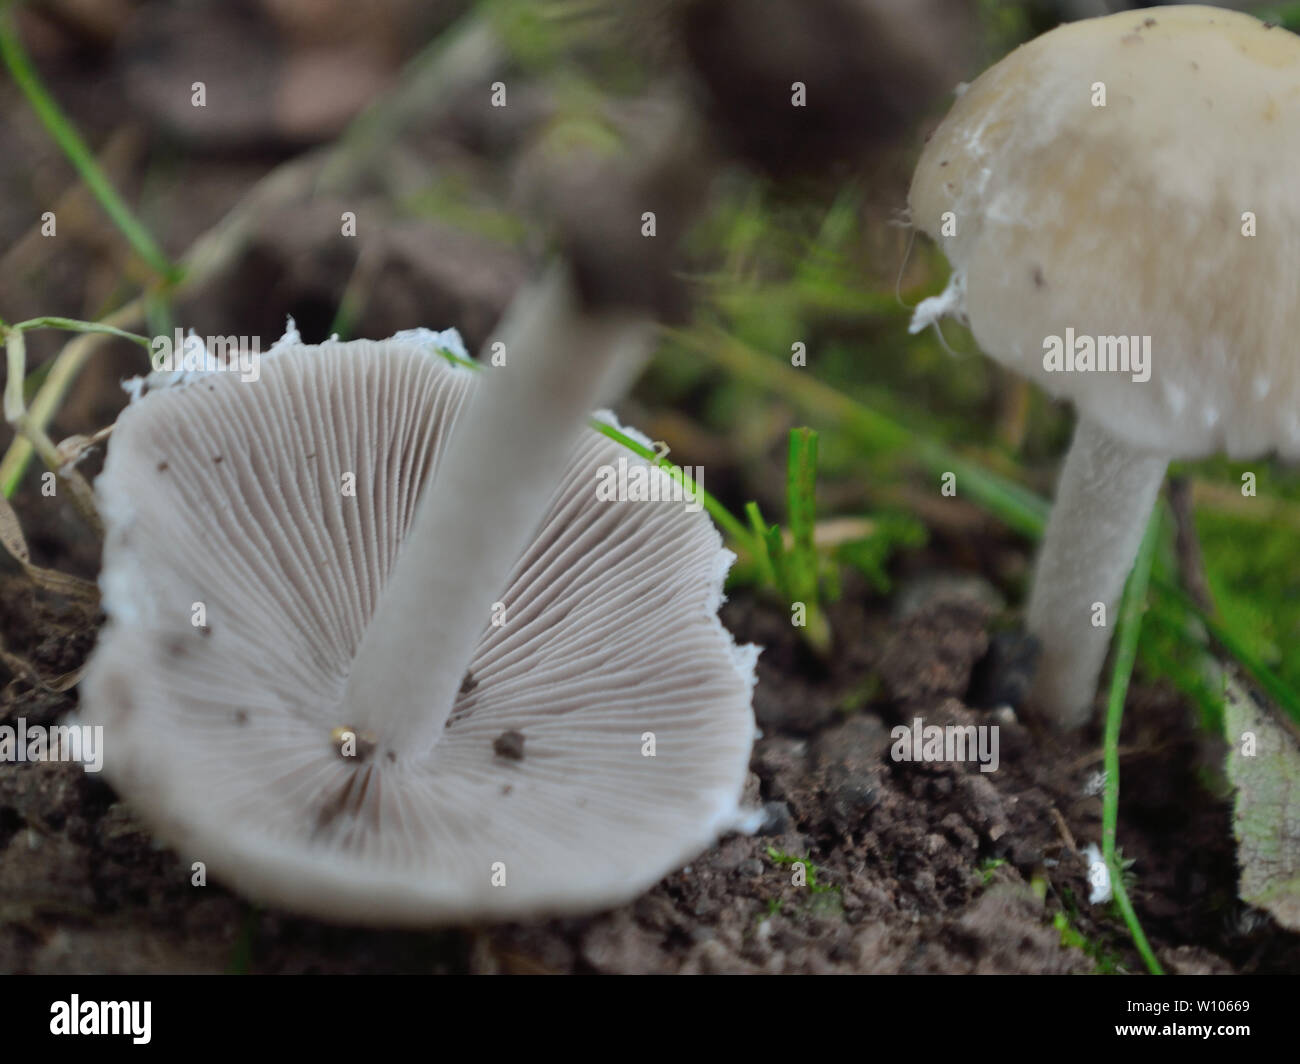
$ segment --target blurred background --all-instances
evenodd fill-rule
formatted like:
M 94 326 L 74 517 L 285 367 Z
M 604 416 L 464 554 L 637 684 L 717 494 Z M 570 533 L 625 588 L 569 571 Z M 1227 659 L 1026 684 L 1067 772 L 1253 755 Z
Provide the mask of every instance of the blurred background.
M 1046 495 L 1070 429 L 1068 413 L 985 360 L 959 325 L 908 337 L 909 306 L 943 286 L 947 263 L 899 222 L 912 166 L 928 129 L 946 112 L 954 86 L 1057 22 L 1119 9 L 1115 0 L 708 0 L 492 0 L 475 4 L 445 0 L 42 1 L 16 6 L 9 31 L 160 251 L 152 262 L 120 235 L 9 75 L 0 79 L 0 317 L 12 322 L 50 313 L 93 321 L 127 306 L 137 332 L 257 335 L 269 345 L 292 315 L 305 339 L 387 336 L 402 328 L 456 326 L 475 351 L 546 247 L 555 241 L 554 214 L 537 208 L 537 175 L 584 168 L 592 147 L 626 136 L 649 100 L 684 99 L 704 120 L 709 159 L 684 147 L 679 165 L 708 175 L 699 205 L 670 267 L 686 299 L 624 413 L 683 462 L 706 467 L 710 490 L 736 514 L 752 499 L 770 521 L 783 519 L 787 431 L 803 423 L 822 430 L 817 490 L 820 515 L 873 515 L 883 539 L 855 554 L 872 576 L 884 555 L 927 543 L 946 567 L 979 569 L 1015 602 L 1027 578 L 1027 546 L 974 505 L 939 499 L 923 450 L 934 442 Z M 1211 461 L 1186 472 L 1185 500 L 1200 536 L 1208 591 L 1254 653 L 1300 688 L 1300 577 L 1292 549 L 1300 523 L 1300 476 L 1259 461 L 1258 499 L 1242 499 L 1239 468 Z M 117 382 L 145 369 L 141 350 L 114 340 L 97 348 L 64 390 L 49 431 L 55 440 L 107 426 L 125 400 Z M 93 576 L 96 546 L 64 511 L 29 532 L 39 560 Z M 67 336 L 47 331 L 29 335 L 27 396 L 35 396 Z M 1177 636 L 1154 627 L 1144 641 L 1166 671 L 1182 669 Z M 807 83 L 809 104 L 796 129 L 779 127 L 793 80 Z M 1300 4 L 1236 4 L 1292 26 L 1300 25 Z M 557 213 L 577 226 L 589 206 L 597 240 L 606 220 L 581 196 Z M 44 211 L 56 212 L 57 235 L 42 235 Z M 340 235 L 343 212 L 355 214 L 355 236 Z M 33 491 L 35 471 L 5 489 Z M 493 83 L 504 85 L 506 106 L 493 106 Z M 807 366 L 790 365 L 801 343 Z

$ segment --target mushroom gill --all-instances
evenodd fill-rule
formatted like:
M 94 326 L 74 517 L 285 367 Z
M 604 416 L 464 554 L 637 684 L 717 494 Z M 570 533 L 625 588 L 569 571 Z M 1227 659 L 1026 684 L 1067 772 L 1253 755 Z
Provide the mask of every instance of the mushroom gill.
M 97 488 L 108 531 L 101 581 L 109 619 L 83 684 L 82 719 L 105 726 L 106 775 L 163 838 L 231 885 L 260 900 L 327 918 L 379 924 L 416 924 L 590 909 L 628 899 L 701 850 L 735 822 L 755 729 L 750 704 L 756 648 L 737 647 L 716 616 L 730 556 L 706 515 L 677 502 L 600 501 L 595 486 L 602 466 L 642 460 L 596 430 L 583 430 L 539 528 L 482 631 L 450 718 L 432 746 L 406 747 L 384 731 L 382 706 L 363 728 L 346 699 L 350 666 L 450 433 L 478 380 L 433 349 L 460 346 L 453 333 L 304 346 L 292 335 L 267 354 L 256 383 L 217 372 L 150 389 L 122 414 Z M 493 745 L 508 731 L 527 738 L 518 758 L 499 757 Z

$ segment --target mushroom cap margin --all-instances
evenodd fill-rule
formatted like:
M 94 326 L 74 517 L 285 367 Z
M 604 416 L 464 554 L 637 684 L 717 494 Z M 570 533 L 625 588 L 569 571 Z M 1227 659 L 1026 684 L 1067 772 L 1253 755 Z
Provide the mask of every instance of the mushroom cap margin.
M 654 477 L 645 462 L 596 432 L 584 432 L 537 537 L 513 572 L 503 601 L 513 622 L 487 629 L 469 668 L 477 683 L 460 697 L 444 737 L 427 755 L 387 762 L 382 747 L 364 767 L 342 760 L 331 744 L 348 662 L 414 511 L 414 502 L 473 380 L 414 343 L 282 347 L 254 383 L 217 373 L 147 395 L 123 413 L 98 488 L 109 528 L 102 580 L 109 621 L 83 684 L 82 723 L 104 725 L 107 777 L 184 860 L 204 860 L 215 877 L 260 900 L 324 918 L 387 925 L 411 925 L 591 910 L 631 898 L 706 847 L 735 822 L 755 730 L 751 702 L 755 649 L 737 647 L 716 616 L 730 557 L 707 516 L 676 503 L 596 502 L 595 470 L 622 460 Z M 511 729 L 527 737 L 523 761 L 496 758 L 492 739 Z M 355 499 L 335 490 L 344 472 L 356 473 Z M 206 606 L 207 635 L 190 623 L 195 602 Z M 656 757 L 641 756 L 646 731 L 655 732 Z M 506 886 L 490 886 L 496 861 L 504 862 Z

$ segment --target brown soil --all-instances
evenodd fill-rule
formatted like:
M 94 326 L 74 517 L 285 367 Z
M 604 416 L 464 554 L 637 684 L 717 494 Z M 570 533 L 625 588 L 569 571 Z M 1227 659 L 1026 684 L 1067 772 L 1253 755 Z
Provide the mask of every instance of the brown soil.
M 0 970 L 12 972 L 430 972 L 1075 972 L 1144 970 L 1120 922 L 1108 907 L 1087 904 L 1086 866 L 1073 848 L 1100 839 L 1100 799 L 1084 792 L 1101 759 L 1096 735 L 1064 742 L 1034 733 L 1005 709 L 972 709 L 972 690 L 1014 689 L 1025 680 L 1013 636 L 992 634 L 1001 619 L 987 601 L 997 593 L 970 574 L 934 576 L 945 555 L 941 545 L 909 561 L 899 592 L 888 602 L 852 584 L 830 612 L 840 648 L 826 665 L 804 650 L 780 609 L 742 594 L 724 608 L 724 620 L 740 638 L 765 645 L 754 706 L 764 733 L 754 752 L 749 799 L 767 812 L 759 835 L 730 837 L 626 907 L 593 917 L 419 933 L 335 927 L 252 906 L 216 885 L 191 887 L 189 865 L 154 842 L 108 785 L 73 764 L 0 766 Z M 1169 970 L 1187 972 L 1300 972 L 1300 939 L 1238 902 L 1229 806 L 1215 772 L 1222 752 L 1191 729 L 1188 708 L 1163 690 L 1138 686 L 1131 695 L 1123 742 L 1120 847 L 1134 862 L 1131 895 L 1158 956 Z M 0 573 L 0 638 L 49 677 L 77 667 L 91 648 L 100 617 L 52 604 L 15 572 Z M 1000 769 L 892 761 L 890 728 L 920 716 L 928 723 L 999 723 Z M 76 694 L 54 694 L 14 678 L 0 696 L 0 719 L 49 723 L 74 707 Z M 42 561 L 93 572 L 94 560 L 64 548 L 86 538 L 63 526 L 28 529 Z M 1063 912 L 1087 949 L 1066 946 L 1054 919 Z M 56 512 L 27 498 L 17 502 L 25 517 Z M 805 861 L 806 886 L 795 886 L 795 860 Z

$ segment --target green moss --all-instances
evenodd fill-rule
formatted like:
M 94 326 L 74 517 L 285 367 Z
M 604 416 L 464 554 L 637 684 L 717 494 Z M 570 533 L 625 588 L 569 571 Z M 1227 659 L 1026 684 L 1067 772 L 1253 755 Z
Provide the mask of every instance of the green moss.
M 801 857 L 780 852 L 772 846 L 768 846 L 766 851 L 770 859 L 779 865 L 790 866 L 798 864 L 803 866 L 805 875 L 805 887 L 813 895 L 832 893 L 838 894 L 841 888 L 837 885 L 820 882 L 818 878 L 819 869 L 812 861 L 810 857 Z
M 997 869 L 1006 865 L 1006 859 L 996 858 L 982 860 L 978 866 L 978 871 L 981 877 L 982 885 L 987 886 L 993 879 Z

